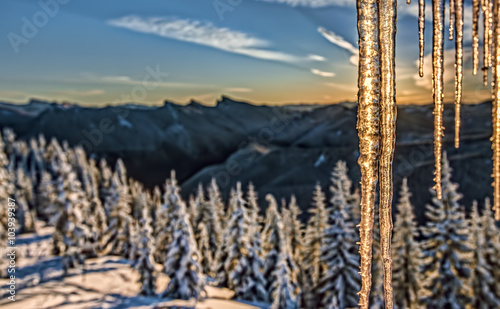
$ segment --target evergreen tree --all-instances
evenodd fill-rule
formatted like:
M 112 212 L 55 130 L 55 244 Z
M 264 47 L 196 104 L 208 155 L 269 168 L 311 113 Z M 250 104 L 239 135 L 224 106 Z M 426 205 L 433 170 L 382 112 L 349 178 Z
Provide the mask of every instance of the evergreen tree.
M 107 217 L 105 208 L 100 199 L 98 185 L 98 178 L 97 180 L 98 172 L 94 160 L 89 160 L 89 171 L 88 173 L 90 178 L 88 186 L 89 186 L 88 193 L 90 206 L 89 209 L 89 213 L 87 223 L 90 228 L 92 232 L 92 242 L 98 246 L 98 243 L 107 229 Z
M 99 181 L 99 197 L 101 201 L 102 204 L 105 205 L 107 201 L 112 194 L 111 189 L 113 174 L 111 170 L 106 161 L 107 160 L 101 159 L 99 165 L 100 174 Z
M 420 303 L 418 294 L 422 286 L 420 273 L 421 265 L 421 249 L 419 243 L 415 240 L 418 236 L 418 231 L 412 204 L 410 201 L 411 194 L 409 190 L 406 177 L 402 183 L 399 202 L 397 206 L 398 213 L 395 220 L 394 229 L 394 234 L 392 247 L 393 265 L 393 286 L 395 306 L 402 309 L 415 309 L 420 308 Z
M 217 206 L 217 199 L 212 195 L 208 201 L 204 199 L 203 189 L 199 187 L 197 196 L 195 199 L 195 205 L 198 209 L 196 219 L 192 219 L 197 229 L 197 235 L 200 235 L 201 231 L 200 226 L 203 222 L 204 227 L 205 226 L 208 238 L 208 244 L 211 252 L 211 256 L 215 258 L 218 250 L 222 242 L 222 232 L 221 223 Z M 213 263 L 210 272 L 211 273 L 215 272 L 215 266 Z M 201 240 L 197 239 L 199 245 L 200 241 Z M 192 212 L 195 216 L 194 211 L 193 210 Z
M 373 258 L 371 273 L 371 291 L 369 297 L 370 309 L 385 309 L 383 283 L 383 264 L 381 255 L 380 240 L 380 230 L 379 213 L 379 209 L 378 205 L 375 205 L 374 214 L 375 219 L 374 222 L 373 233 L 372 260 Z
M 184 202 L 181 198 L 179 192 L 180 190 L 178 186 L 174 170 L 171 173 L 171 178 L 167 180 L 165 188 L 164 203 L 159 210 L 157 217 L 157 224 L 159 228 L 157 236 L 157 249 L 155 255 L 156 261 L 161 264 L 165 264 L 165 259 L 168 254 L 168 246 L 172 241 L 175 230 L 175 225 L 180 217 L 186 216 L 186 207 Z
M 327 227 L 324 231 L 322 239 L 320 255 L 321 263 L 326 267 L 321 271 L 317 291 L 318 297 L 322 308 L 345 308 L 356 307 L 358 300 L 357 292 L 360 290 L 361 280 L 359 273 L 359 256 L 357 252 L 357 245 L 358 237 L 353 223 L 348 220 L 349 218 L 347 211 L 348 206 L 344 191 L 340 190 L 341 180 L 334 177 L 333 195 L 330 206 L 328 209 L 328 218 Z
M 135 269 L 139 272 L 140 276 L 139 282 L 141 283 L 141 288 L 140 295 L 150 296 L 151 295 L 155 295 L 156 291 L 156 277 L 155 264 L 153 256 L 155 249 L 152 237 L 152 231 L 150 219 L 147 213 L 148 209 L 144 208 L 142 217 L 140 221 L 140 225 L 138 236 L 138 242 L 133 246 L 137 246 L 138 253 L 134 265 Z
M 495 220 L 493 215 L 491 206 L 489 198 L 486 198 L 484 210 L 481 219 L 482 229 L 483 227 L 484 242 L 483 253 L 485 262 L 492 268 L 494 280 L 496 284 L 495 293 L 497 299 L 500 299 L 500 259 L 498 258 L 500 255 L 500 230 L 495 224 Z
M 199 262 L 200 258 L 186 211 L 185 205 L 180 202 L 177 216 L 172 223 L 173 227 L 172 241 L 168 243 L 167 252 L 164 265 L 164 272 L 170 279 L 168 286 L 161 295 L 166 298 L 181 299 L 185 300 L 198 299 L 204 290 L 205 280 Z
M 250 245 L 248 253 L 245 257 L 245 259 L 240 260 L 237 267 L 241 268 L 241 278 L 234 290 L 235 294 L 234 297 L 238 299 L 255 302 L 255 301 L 259 301 L 263 302 L 268 300 L 268 295 L 266 289 L 267 280 L 263 275 L 264 261 L 262 258 L 262 247 L 259 230 L 254 229 L 253 234 L 250 228 Z
M 38 211 L 37 213 L 40 218 L 48 220 L 53 214 L 49 213 L 50 206 L 54 203 L 57 197 L 54 185 L 51 174 L 44 170 L 41 177 L 40 183 L 37 189 L 37 193 L 36 198 L 37 199 Z
M 280 254 L 279 257 L 277 266 L 272 276 L 277 279 L 273 282 L 272 295 L 272 302 L 271 309 L 299 309 L 299 304 L 296 294 L 296 289 L 292 281 L 291 275 L 291 271 L 287 262 L 288 256 L 285 254 Z
M 89 207 L 85 198 L 85 194 L 77 177 L 63 155 L 57 166 L 59 176 L 56 182 L 56 190 L 57 198 L 53 204 L 49 206 L 48 213 L 54 214 L 49 222 L 55 226 L 55 230 L 53 236 L 53 254 L 59 255 L 63 255 L 63 268 L 66 274 L 68 269 L 79 265 L 83 265 L 86 253 L 93 250 L 89 242 L 91 235 L 90 231 L 83 222 L 84 216 L 81 210 Z
M 296 266 L 291 255 L 291 249 L 284 233 L 284 228 L 282 219 L 278 211 L 276 200 L 272 195 L 268 194 L 265 199 L 270 203 L 266 211 L 266 219 L 263 234 L 264 251 L 265 259 L 263 274 L 267 281 L 266 291 L 267 289 L 270 300 L 279 286 L 280 264 L 283 258 L 284 259 L 289 269 L 290 278 L 289 282 L 293 286 L 294 296 L 295 298 L 297 287 Z
M 138 182 L 130 179 L 130 185 L 129 190 L 130 188 L 131 204 L 131 215 L 135 220 L 139 221 L 142 217 L 144 207 L 148 207 L 147 204 L 148 203 L 146 193 L 143 186 Z
M 15 187 L 14 195 L 15 197 L 17 209 L 16 208 L 17 233 L 26 233 L 35 231 L 35 222 L 36 214 L 34 208 L 30 208 L 30 201 L 32 201 L 34 196 L 32 183 L 30 178 L 27 177 L 23 169 L 19 167 L 16 172 Z
M 247 206 L 249 214 L 251 221 L 258 225 L 260 225 L 263 221 L 262 215 L 261 217 L 260 214 L 260 209 L 258 203 L 258 196 L 254 186 L 253 183 L 250 182 L 248 186 L 247 193 Z
M 471 280 L 471 285 L 473 293 L 472 307 L 476 309 L 487 309 L 500 308 L 500 298 L 496 293 L 497 287 L 499 283 L 495 281 L 494 274 L 494 265 L 489 264 L 485 257 L 486 242 L 483 224 L 478 209 L 476 200 L 472 207 L 470 222 L 470 244 L 473 251 L 473 260 Z
M 423 300 L 428 309 L 441 308 L 465 308 L 469 303 L 470 289 L 468 285 L 468 280 L 470 275 L 471 249 L 466 241 L 469 231 L 463 214 L 460 210 L 459 200 L 461 196 L 457 191 L 458 185 L 451 182 L 451 169 L 444 153 L 442 169 L 442 188 L 443 194 L 441 200 L 437 198 L 435 192 L 431 191 L 433 195 L 433 206 L 428 205 L 426 215 L 428 220 L 427 224 L 422 230 L 423 235 L 426 239 L 423 244 L 423 270 L 425 294 Z
M 323 232 L 328 228 L 328 216 L 325 203 L 325 196 L 319 184 L 317 184 L 315 188 L 312 208 L 310 211 L 311 215 L 307 225 L 304 240 L 304 250 L 302 258 L 302 272 L 301 276 L 302 280 L 301 284 L 303 293 L 302 302 L 303 300 L 303 307 L 310 308 L 316 308 L 318 300 L 316 296 L 316 291 L 319 279 L 323 266 L 321 259 L 321 246 L 323 242 Z
M 208 189 L 208 194 L 209 200 L 207 201 L 211 204 L 210 209 L 215 209 L 216 213 L 214 215 L 218 220 L 221 227 L 222 228 L 224 228 L 226 223 L 227 219 L 224 203 L 223 203 L 221 198 L 220 191 L 216 182 L 215 178 L 213 178 Z
M 202 221 L 198 226 L 199 233 L 197 242 L 201 259 L 200 264 L 202 268 L 202 272 L 208 276 L 212 276 L 213 262 L 214 264 L 213 254 L 209 244 L 209 237 L 206 226 Z
M 125 187 L 121 185 L 117 175 L 115 174 L 112 179 L 109 195 L 105 204 L 105 208 L 108 215 L 108 226 L 103 235 L 102 242 L 102 253 L 105 254 L 119 255 L 125 257 L 129 257 L 134 233 L 134 222 L 130 215 L 129 195 L 128 194 Z
M 158 234 L 159 226 L 157 226 L 157 214 L 159 214 L 161 206 L 162 206 L 162 197 L 160 188 L 157 186 L 154 187 L 151 199 L 151 203 L 149 203 L 150 209 L 149 208 L 150 216 L 152 221 L 153 235 L 155 240 Z
M 249 241 L 250 229 L 251 224 L 246 209 L 246 202 L 243 198 L 240 184 L 238 183 L 237 189 L 230 202 L 230 208 L 232 209 L 231 216 L 223 236 L 223 244 L 218 251 L 216 257 L 217 264 L 216 271 L 216 278 L 218 286 L 226 287 L 233 290 L 238 286 L 242 284 L 241 279 L 242 273 L 247 262 L 245 256 L 249 249 L 250 245 Z
M 301 213 L 299 208 L 296 202 L 296 198 L 292 195 L 287 211 L 285 212 L 283 216 L 285 231 L 286 236 L 290 243 L 291 250 L 294 261 L 297 265 L 301 263 L 301 254 L 303 250 L 303 237 L 304 239 L 302 224 L 299 219 Z
M 358 191 L 352 191 L 352 182 L 348 175 L 348 169 L 345 161 L 338 161 L 332 173 L 332 177 L 331 179 L 332 185 L 329 190 L 332 191 L 332 196 L 334 195 L 334 191 L 341 190 L 346 199 L 347 205 L 346 211 L 348 215 L 348 221 L 354 222 L 354 224 L 358 224 L 360 220 L 360 196 Z M 341 182 L 337 186 L 337 181 Z
M 126 168 L 122 160 L 122 159 L 119 158 L 116 162 L 115 167 L 115 174 L 117 175 L 119 182 L 122 186 L 128 186 Z

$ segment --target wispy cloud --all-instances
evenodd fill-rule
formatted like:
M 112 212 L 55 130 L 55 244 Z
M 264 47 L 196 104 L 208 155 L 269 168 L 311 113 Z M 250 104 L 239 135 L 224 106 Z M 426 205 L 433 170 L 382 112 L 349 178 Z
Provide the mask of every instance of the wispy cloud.
M 309 54 L 307 57 L 308 61 L 309 60 L 315 61 L 322 62 L 326 61 L 326 58 L 322 56 L 314 54 Z
M 225 91 L 230 92 L 236 92 L 240 93 L 251 92 L 253 91 L 253 89 L 247 88 L 229 88 L 225 89 Z
M 338 46 L 347 51 L 351 54 L 349 58 L 349 60 L 352 64 L 357 65 L 358 63 L 359 53 L 358 48 L 354 46 L 354 45 L 347 41 L 342 37 L 338 35 L 333 32 L 322 27 L 318 27 L 318 32 L 325 38 L 332 43 Z
M 182 82 L 174 82 L 176 81 L 168 82 L 164 82 L 146 81 L 133 78 L 129 76 L 118 75 L 100 76 L 98 75 L 85 73 L 83 76 L 86 80 L 94 82 L 100 82 L 109 84 L 122 85 L 145 85 L 151 84 L 156 87 L 160 87 L 171 88 L 171 87 L 178 88 L 212 88 L 216 85 L 209 84 L 205 84 Z
M 320 71 L 320 70 L 315 69 L 311 69 L 311 72 L 316 75 L 324 77 L 334 77 L 335 75 L 335 73 L 331 72 Z
M 85 90 L 81 91 L 77 90 L 69 90 L 59 91 L 60 94 L 76 96 L 91 96 L 100 95 L 104 93 L 104 90 L 100 89 L 92 89 L 90 90 Z
M 351 4 L 353 5 L 356 3 L 352 0 L 262 0 L 260 1 L 269 2 L 280 3 L 289 5 L 295 7 L 303 7 L 320 8 L 330 6 L 346 6 Z
M 133 31 L 157 35 L 163 37 L 192 43 L 207 46 L 232 53 L 244 55 L 258 59 L 287 62 L 294 62 L 298 60 L 295 56 L 285 53 L 262 48 L 272 45 L 268 41 L 258 38 L 246 33 L 225 28 L 218 27 L 209 22 L 187 19 L 180 19 L 173 17 L 159 17 L 145 18 L 137 16 L 126 16 L 121 18 L 110 20 L 108 23 L 113 26 L 128 29 Z

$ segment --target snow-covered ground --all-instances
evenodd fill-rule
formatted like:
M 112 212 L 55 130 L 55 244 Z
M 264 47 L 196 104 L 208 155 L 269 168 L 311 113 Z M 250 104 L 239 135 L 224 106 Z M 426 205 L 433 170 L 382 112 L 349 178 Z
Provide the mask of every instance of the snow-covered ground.
M 156 297 L 148 297 L 138 296 L 140 289 L 138 281 L 139 275 L 130 265 L 128 260 L 114 256 L 106 256 L 87 260 L 84 269 L 72 270 L 64 278 L 60 258 L 50 256 L 50 249 L 52 228 L 41 228 L 37 234 L 20 235 L 17 240 L 16 277 L 16 302 L 11 301 L 7 297 L 8 279 L 0 279 L 1 292 L 0 307 L 7 309 L 92 308 L 154 308 L 158 306 L 165 308 L 171 306 L 190 306 L 190 302 L 178 300 L 167 300 Z M 230 300 L 233 293 L 229 290 L 206 286 L 207 297 L 196 304 L 196 309 L 239 309 L 262 308 Z M 157 284 L 159 292 L 164 290 L 168 282 L 168 278 L 160 274 Z

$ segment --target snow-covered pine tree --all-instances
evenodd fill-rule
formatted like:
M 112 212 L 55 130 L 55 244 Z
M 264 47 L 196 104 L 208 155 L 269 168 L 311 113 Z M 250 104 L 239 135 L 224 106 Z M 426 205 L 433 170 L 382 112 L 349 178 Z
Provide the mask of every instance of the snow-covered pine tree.
M 297 267 L 293 260 L 291 250 L 284 231 L 283 222 L 277 208 L 277 203 L 274 197 L 270 193 L 265 197 L 269 204 L 266 213 L 265 225 L 262 233 L 264 246 L 263 247 L 265 258 L 263 274 L 267 281 L 266 289 L 268 293 L 269 300 L 271 301 L 278 285 L 279 281 L 278 275 L 280 274 L 280 261 L 284 259 L 289 269 L 290 278 L 289 282 L 294 292 L 294 298 L 297 294 L 297 279 L 296 275 L 297 271 Z
M 422 286 L 420 270 L 421 270 L 421 245 L 417 242 L 418 230 L 412 205 L 410 200 L 411 194 L 409 190 L 406 177 L 402 182 L 399 201 L 397 207 L 398 213 L 396 216 L 394 226 L 394 233 L 392 245 L 393 267 L 393 282 L 394 300 L 396 308 L 406 309 L 416 309 L 421 307 L 419 296 L 418 294 Z
M 262 215 L 261 217 L 260 214 L 260 208 L 258 204 L 258 196 L 254 186 L 252 182 L 250 182 L 248 186 L 247 193 L 247 206 L 250 219 L 251 217 L 251 222 L 256 222 L 254 223 L 260 226 L 260 225 L 263 221 Z
M 335 166 L 333 170 L 331 180 L 332 186 L 329 188 L 332 193 L 332 197 L 334 194 L 333 190 L 341 190 L 344 196 L 347 203 L 346 211 L 348 215 L 348 221 L 354 222 L 354 224 L 358 224 L 360 219 L 360 196 L 358 191 L 352 191 L 352 182 L 348 175 L 348 170 L 347 165 L 345 161 L 338 161 Z M 340 181 L 340 185 L 335 185 L 337 179 Z M 332 187 L 335 186 L 336 188 Z
M 500 299 L 500 259 L 498 258 L 500 255 L 500 229 L 495 225 L 495 221 L 491 206 L 490 199 L 486 197 L 483 213 L 481 217 L 481 222 L 483 230 L 484 240 L 484 259 L 487 264 L 491 266 L 493 273 L 494 280 L 496 284 L 495 293 L 497 299 Z
M 90 180 L 89 187 L 89 214 L 87 219 L 87 223 L 91 229 L 92 233 L 92 242 L 96 244 L 96 248 L 98 245 L 98 241 L 100 240 L 107 228 L 107 219 L 106 212 L 104 206 L 101 201 L 99 196 L 98 181 L 98 172 L 94 160 L 90 159 L 88 167 Z
M 200 243 L 199 235 L 201 231 L 200 226 L 201 222 L 205 226 L 208 238 L 208 242 L 211 253 L 212 259 L 215 260 L 218 249 L 221 245 L 222 241 L 222 233 L 221 222 L 219 218 L 219 214 L 217 206 L 216 200 L 213 195 L 207 202 L 204 198 L 203 192 L 202 188 L 199 188 L 197 196 L 195 199 L 195 204 L 198 209 L 197 214 L 197 218 L 193 220 L 194 224 L 197 228 L 197 241 L 199 245 Z M 216 265 L 212 264 L 210 272 L 211 273 L 215 272 Z
M 153 236 L 156 240 L 156 237 L 158 233 L 159 228 L 156 223 L 157 223 L 157 215 L 162 205 L 162 196 L 160 188 L 156 185 L 152 192 L 151 201 L 149 205 L 150 217 L 151 217 L 153 232 Z
M 131 203 L 131 215 L 135 220 L 139 221 L 142 217 L 144 207 L 148 207 L 147 204 L 148 203 L 147 199 L 146 192 L 142 184 L 137 181 L 130 179 L 129 183 L 130 183 L 129 187 L 130 191 Z
M 292 280 L 292 274 L 287 261 L 289 257 L 286 253 L 281 253 L 279 257 L 277 266 L 273 274 L 274 278 L 276 278 L 273 284 L 271 301 L 272 301 L 271 309 L 299 309 L 299 301 L 297 298 L 297 294 L 296 287 Z
M 266 288 L 267 280 L 263 275 L 264 261 L 262 257 L 262 245 L 260 233 L 254 226 L 253 231 L 250 228 L 250 245 L 248 253 L 245 260 L 240 262 L 238 267 L 242 267 L 244 269 L 241 275 L 240 283 L 234 290 L 235 293 L 234 297 L 238 299 L 254 302 L 263 302 L 268 301 L 268 295 Z
M 190 216 L 191 225 L 193 226 L 193 229 L 197 243 L 199 243 L 198 241 L 200 230 L 198 227 L 198 223 L 202 222 L 201 214 L 203 211 L 204 206 L 205 208 L 205 203 L 207 203 L 203 187 L 199 182 L 195 198 L 192 194 L 190 197 L 189 204 L 188 213 Z
M 358 301 L 358 297 L 357 293 L 361 285 L 361 278 L 359 274 L 359 257 L 356 244 L 358 239 L 354 223 L 349 220 L 349 216 L 347 210 L 349 206 L 346 200 L 345 192 L 341 188 L 342 180 L 338 178 L 333 178 L 332 193 L 331 202 L 327 210 L 328 216 L 327 228 L 325 229 L 321 245 L 321 253 L 320 258 L 321 262 L 325 267 L 321 270 L 316 292 L 321 308 L 346 308 L 355 307 Z
M 262 258 L 262 247 L 259 218 L 258 213 L 258 205 L 251 205 L 248 201 L 245 208 L 244 202 L 235 203 L 241 205 L 244 212 L 233 212 L 228 228 L 233 225 L 233 222 L 237 222 L 236 218 L 243 218 L 242 214 L 246 213 L 248 229 L 248 244 L 247 249 L 243 253 L 243 257 L 238 261 L 233 274 L 232 284 L 235 293 L 234 298 L 247 301 L 252 301 L 263 302 L 268 301 L 268 294 L 266 290 L 266 280 L 263 275 L 264 261 Z M 254 191 L 248 195 L 250 199 L 255 198 L 254 202 L 256 202 L 256 195 Z M 224 251 L 228 249 L 223 245 Z M 250 191 L 253 191 L 253 187 L 250 187 Z
M 134 268 L 139 272 L 140 276 L 139 282 L 141 283 L 141 288 L 140 295 L 150 296 L 156 294 L 156 280 L 157 278 L 155 268 L 155 263 L 153 255 L 155 248 L 152 236 L 151 220 L 150 220 L 147 208 L 143 208 L 143 213 L 141 216 L 139 230 L 137 237 L 138 242 L 134 244 L 138 253 L 134 262 Z
M 127 175 L 126 167 L 125 166 L 121 158 L 120 158 L 116 161 L 114 173 L 117 175 L 119 181 L 122 186 L 128 186 Z
M 51 206 L 55 201 L 57 197 L 54 186 L 54 182 L 50 173 L 46 171 L 43 171 L 37 190 L 36 198 L 38 211 L 37 212 L 38 216 L 42 219 L 47 220 L 54 214 L 48 212 Z
M 199 264 L 200 257 L 196 245 L 184 203 L 178 203 L 179 206 L 176 215 L 172 224 L 173 228 L 172 241 L 168 243 L 167 252 L 164 265 L 164 272 L 170 279 L 168 286 L 162 293 L 162 297 L 168 298 L 188 300 L 193 299 L 197 300 L 204 291 L 205 279 L 202 273 L 201 267 Z
M 221 197 L 220 191 L 216 182 L 215 178 L 212 178 L 210 185 L 208 188 L 208 201 L 211 205 L 211 208 L 216 210 L 216 215 L 215 217 L 217 218 L 222 229 L 224 228 L 227 221 L 227 219 L 225 207 Z
M 371 274 L 371 291 L 369 297 L 370 309 L 385 309 L 383 282 L 383 265 L 381 256 L 380 239 L 380 231 L 379 212 L 379 208 L 377 203 L 375 206 L 374 213 L 375 217 L 374 221 L 373 234 L 373 239 L 372 254 L 373 258 Z
M 106 254 L 119 255 L 125 257 L 129 257 L 134 233 L 134 224 L 133 219 L 130 215 L 130 199 L 126 188 L 121 183 L 117 175 L 115 174 L 112 179 L 109 195 L 105 204 L 105 208 L 108 215 L 108 226 L 103 235 L 101 242 L 102 254 L 108 255 Z
M 32 183 L 30 178 L 26 176 L 24 170 L 20 167 L 16 170 L 15 189 L 14 194 L 17 208 L 16 211 L 17 229 L 17 233 L 26 233 L 35 231 L 35 224 L 36 214 L 35 210 L 30 207 L 30 201 L 32 201 L 34 196 Z
M 216 261 L 217 265 L 215 271 L 217 284 L 222 287 L 226 287 L 233 290 L 242 285 L 241 276 L 247 262 L 245 256 L 249 249 L 250 245 L 249 240 L 251 224 L 246 208 L 246 202 L 243 198 L 240 183 L 237 183 L 237 188 L 230 202 L 231 216 L 229 220 L 222 239 L 223 245 L 219 247 L 216 256 Z
M 54 225 L 55 229 L 53 236 L 53 254 L 59 255 L 63 255 L 63 268 L 66 274 L 69 268 L 82 265 L 86 256 L 86 252 L 93 251 L 93 247 L 88 243 L 91 236 L 90 229 L 83 223 L 84 217 L 81 210 L 88 208 L 88 203 L 85 198 L 85 194 L 77 177 L 70 165 L 63 155 L 57 165 L 57 172 L 59 175 L 56 181 L 56 192 L 57 198 L 53 204 L 49 206 L 48 213 L 54 214 L 49 222 Z
M 285 232 L 287 238 L 290 243 L 291 250 L 294 261 L 297 265 L 301 265 L 301 254 L 303 251 L 303 239 L 304 237 L 302 224 L 299 219 L 301 212 L 296 202 L 296 199 L 294 195 L 292 195 L 287 211 L 288 212 L 283 212 L 283 217 Z
M 315 294 L 322 268 L 321 253 L 321 246 L 323 242 L 323 233 L 328 227 L 328 215 L 326 209 L 325 196 L 319 184 L 317 184 L 315 188 L 312 207 L 310 210 L 311 215 L 308 222 L 304 238 L 304 245 L 302 257 L 301 272 L 300 279 L 301 277 L 302 299 L 301 297 L 302 307 L 309 308 L 316 308 L 317 304 L 317 299 Z
M 200 265 L 202 268 L 202 272 L 208 276 L 213 276 L 212 272 L 214 260 L 212 251 L 209 244 L 209 237 L 206 226 L 202 221 L 198 226 L 199 233 L 197 243 L 199 249 L 200 257 L 201 255 Z
M 105 205 L 107 201 L 112 194 L 111 189 L 113 174 L 105 159 L 101 159 L 99 163 L 100 176 L 99 179 L 99 197 L 101 201 L 102 204 Z
M 157 225 L 159 228 L 156 240 L 156 247 L 155 258 L 158 263 L 163 265 L 168 254 L 168 248 L 173 236 L 178 218 L 185 216 L 189 219 L 184 201 L 181 198 L 179 193 L 180 189 L 177 183 L 175 172 L 171 171 L 171 177 L 166 181 L 163 206 L 162 204 L 157 215 Z M 191 233 L 193 228 L 190 225 Z
M 473 298 L 472 302 L 472 307 L 476 309 L 487 309 L 500 308 L 500 298 L 496 294 L 496 290 L 499 283 L 495 281 L 494 274 L 494 265 L 489 264 L 485 257 L 486 242 L 484 230 L 478 208 L 477 201 L 474 201 L 470 216 L 470 228 L 469 241 L 471 248 L 473 251 L 473 259 L 471 281 L 472 294 Z
M 458 202 L 462 196 L 457 191 L 458 185 L 451 182 L 451 169 L 445 153 L 443 157 L 442 174 L 442 187 L 443 195 L 441 200 L 436 197 L 435 191 L 431 190 L 434 205 L 427 205 L 426 216 L 428 220 L 426 226 L 422 228 L 422 233 L 425 238 L 423 245 L 423 271 L 425 295 L 422 300 L 428 309 L 449 308 L 464 308 L 470 303 L 470 288 L 468 283 L 470 275 L 471 249 L 467 241 L 469 230 L 464 215 L 460 210 L 460 206 Z

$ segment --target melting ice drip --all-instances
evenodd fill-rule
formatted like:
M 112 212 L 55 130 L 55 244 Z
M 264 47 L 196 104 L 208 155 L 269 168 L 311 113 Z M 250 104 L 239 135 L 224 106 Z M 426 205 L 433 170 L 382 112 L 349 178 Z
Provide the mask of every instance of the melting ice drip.
M 371 271 L 374 212 L 377 182 L 380 182 L 380 231 L 381 247 L 384 271 L 384 298 L 386 308 L 393 308 L 391 256 L 390 251 L 392 228 L 391 208 L 393 187 L 392 174 L 392 166 L 395 138 L 396 103 L 395 98 L 395 42 L 397 11 L 396 0 L 357 0 L 358 30 L 359 40 L 358 103 L 358 120 L 357 125 L 359 140 L 360 156 L 358 161 L 361 172 L 361 195 L 360 248 L 361 262 L 360 271 L 362 282 L 359 305 L 361 309 L 368 309 L 371 284 Z M 487 85 L 490 67 L 492 72 L 493 132 L 492 138 L 494 203 L 495 219 L 500 221 L 500 50 L 500 18 L 499 14 L 500 0 L 473 0 L 473 75 L 477 74 L 479 63 L 479 16 L 483 13 L 483 82 Z M 444 134 L 443 115 L 444 86 L 443 79 L 444 68 L 443 63 L 445 33 L 444 20 L 445 0 L 432 0 L 433 26 L 433 47 L 432 60 L 433 75 L 434 123 L 435 188 L 438 199 L 442 199 L 441 177 L 442 139 Z M 459 147 L 463 73 L 463 29 L 464 19 L 463 8 L 464 0 L 450 0 L 450 17 L 449 40 L 455 39 L 455 147 Z M 419 75 L 423 77 L 424 50 L 425 0 L 418 0 L 419 14 L 418 20 L 419 34 Z

